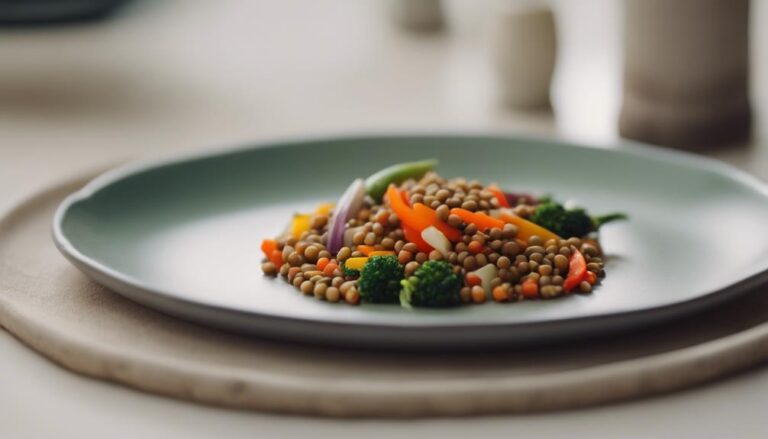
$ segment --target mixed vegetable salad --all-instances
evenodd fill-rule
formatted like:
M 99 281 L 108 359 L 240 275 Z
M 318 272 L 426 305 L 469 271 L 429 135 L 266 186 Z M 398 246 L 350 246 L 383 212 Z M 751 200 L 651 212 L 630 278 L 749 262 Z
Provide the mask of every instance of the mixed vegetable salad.
M 560 204 L 551 198 L 506 191 L 493 184 L 485 186 L 478 181 L 459 178 L 446 180 L 434 172 L 436 160 L 426 160 L 399 164 L 383 169 L 367 178 L 354 180 L 335 204 L 322 203 L 313 212 L 296 214 L 283 234 L 274 239 L 265 239 L 260 245 L 265 257 L 261 267 L 267 276 L 281 276 L 305 294 L 331 302 L 398 303 L 404 307 L 445 307 L 490 301 L 511 302 L 533 299 L 549 299 L 575 292 L 589 294 L 605 275 L 602 251 L 597 239 L 597 231 L 603 224 L 627 218 L 620 213 L 592 217 L 582 208 Z

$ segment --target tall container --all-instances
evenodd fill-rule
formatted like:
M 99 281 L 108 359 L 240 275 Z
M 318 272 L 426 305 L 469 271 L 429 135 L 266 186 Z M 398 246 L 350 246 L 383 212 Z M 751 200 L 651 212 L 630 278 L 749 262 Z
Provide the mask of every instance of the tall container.
M 749 87 L 749 47 L 748 40 L 749 0 L 626 0 L 625 19 L 625 48 L 623 101 L 619 121 L 619 133 L 625 137 L 675 147 L 694 149 L 733 143 L 749 137 L 751 124 L 751 113 L 748 93 Z

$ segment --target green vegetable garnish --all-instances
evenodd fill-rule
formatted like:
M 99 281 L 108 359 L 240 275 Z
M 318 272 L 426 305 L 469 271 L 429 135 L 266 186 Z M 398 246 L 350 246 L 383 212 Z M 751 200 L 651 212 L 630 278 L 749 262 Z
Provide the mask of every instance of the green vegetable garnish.
M 560 204 L 550 200 L 538 205 L 535 212 L 529 220 L 551 231 L 564 238 L 573 237 L 583 237 L 594 231 L 598 230 L 600 226 L 612 221 L 628 219 L 625 213 L 615 213 L 593 217 L 589 216 L 583 208 L 566 209 Z
M 341 268 L 342 271 L 345 277 L 359 277 L 360 275 L 360 270 L 355 269 L 347 267 L 346 265 L 342 263 Z
M 365 181 L 365 186 L 366 194 L 372 197 L 376 202 L 380 202 L 387 188 L 391 184 L 399 184 L 408 179 L 413 178 L 415 179 L 420 178 L 429 171 L 433 170 L 437 166 L 438 160 L 427 160 L 412 162 L 400 163 L 383 169 L 369 176 Z
M 463 283 L 454 272 L 451 265 L 444 261 L 427 261 L 410 277 L 401 281 L 402 290 L 400 294 L 400 302 L 403 307 L 408 308 L 412 306 L 433 307 L 446 307 L 458 305 L 460 301 L 459 292 Z
M 360 278 L 358 281 L 358 287 L 361 299 L 368 302 L 381 303 L 397 303 L 400 292 L 400 282 L 404 277 L 404 267 L 399 263 L 397 258 L 393 256 L 374 256 L 369 259 L 360 272 Z

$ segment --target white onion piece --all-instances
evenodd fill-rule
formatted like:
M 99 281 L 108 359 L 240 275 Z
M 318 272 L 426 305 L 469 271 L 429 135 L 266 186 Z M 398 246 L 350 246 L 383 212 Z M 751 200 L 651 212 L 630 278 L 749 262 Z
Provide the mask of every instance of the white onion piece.
M 450 241 L 445 236 L 445 235 L 434 226 L 430 226 L 421 232 L 421 236 L 424 241 L 432 247 L 437 250 L 446 258 L 452 249 Z
M 358 178 L 352 182 L 341 197 L 336 205 L 334 214 L 330 217 L 328 228 L 329 232 L 327 246 L 328 251 L 334 255 L 339 251 L 343 244 L 344 240 L 344 232 L 346 223 L 352 215 L 356 214 L 362 205 L 365 194 L 365 185 L 363 180 Z
M 481 285 L 485 291 L 486 297 L 491 298 L 491 283 L 498 275 L 498 271 L 497 267 L 493 264 L 488 264 L 472 272 L 477 275 L 481 280 Z

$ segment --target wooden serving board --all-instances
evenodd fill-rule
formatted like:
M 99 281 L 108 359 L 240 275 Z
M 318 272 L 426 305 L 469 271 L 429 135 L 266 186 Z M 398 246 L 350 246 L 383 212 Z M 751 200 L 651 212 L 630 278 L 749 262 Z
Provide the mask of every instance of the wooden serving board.
M 356 351 L 276 342 L 223 332 L 172 318 L 138 305 L 95 284 L 70 265 L 53 246 L 49 231 L 53 211 L 62 198 L 82 185 L 85 179 L 63 184 L 42 193 L 12 210 L 0 222 L 0 325 L 47 358 L 72 371 L 154 393 L 207 404 L 246 409 L 328 416 L 400 417 L 461 415 L 552 410 L 592 405 L 676 390 L 706 382 L 746 368 L 768 358 L 768 295 L 763 287 L 710 311 L 639 332 L 618 334 L 601 339 L 521 349 L 437 354 Z

